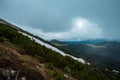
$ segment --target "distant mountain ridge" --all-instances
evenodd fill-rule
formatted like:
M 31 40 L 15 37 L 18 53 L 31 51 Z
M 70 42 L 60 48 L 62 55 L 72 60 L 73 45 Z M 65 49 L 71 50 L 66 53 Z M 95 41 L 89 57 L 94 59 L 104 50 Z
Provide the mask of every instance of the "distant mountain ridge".
M 54 39 L 48 42 L 54 43 L 67 44 L 94 44 L 102 42 L 107 42 L 107 41 L 109 42 L 112 41 L 110 42 L 114 41 L 119 42 L 119 40 L 114 40 L 102 39 L 92 39 L 86 40 L 74 41 L 61 41 Z

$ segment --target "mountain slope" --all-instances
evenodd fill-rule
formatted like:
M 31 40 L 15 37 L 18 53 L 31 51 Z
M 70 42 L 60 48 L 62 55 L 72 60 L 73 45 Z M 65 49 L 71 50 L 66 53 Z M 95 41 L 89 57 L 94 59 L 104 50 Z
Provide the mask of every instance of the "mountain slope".
M 76 60 L 84 64 L 91 64 L 87 62 L 84 62 L 86 61 L 81 58 L 78 58 L 71 55 L 67 54 L 55 47 L 49 44 L 42 41 L 38 39 L 33 36 L 27 34 L 20 31 L 18 32 L 26 36 L 27 36 L 32 39 L 36 41 L 35 42 L 39 43 L 41 45 L 45 46 L 47 48 L 51 49 L 56 52 L 62 55 L 63 56 L 68 56 L 74 59 L 75 60 Z
M 62 80 L 70 80 L 70 79 L 74 80 L 78 79 L 79 80 L 83 79 L 84 80 L 118 80 L 119 78 L 118 73 L 117 75 L 109 71 L 105 71 L 104 69 L 96 67 L 91 65 L 89 67 L 89 65 L 78 62 L 79 58 L 76 58 L 70 55 L 65 54 L 66 56 L 57 53 L 61 53 L 54 50 L 51 48 L 58 49 L 51 45 L 44 42 L 46 41 L 44 41 L 40 40 L 36 37 L 29 34 L 27 32 L 16 27 L 12 28 L 11 24 L 7 24 L 5 21 L 3 25 L 3 23 L 0 23 L 0 43 L 2 47 L 0 52 L 2 56 L 1 58 L 3 58 L 3 62 L 2 63 L 3 63 L 8 65 L 4 65 L 5 67 L 9 69 L 12 68 L 12 70 L 17 71 L 16 76 L 17 74 L 17 73 L 21 72 L 21 75 L 24 74 L 23 77 L 26 77 L 27 79 L 28 80 L 40 80 L 35 77 L 41 76 L 41 79 Z M 14 50 L 17 54 L 11 57 L 10 58 L 10 54 L 15 54 L 9 50 L 5 50 L 9 48 L 13 48 L 10 50 Z M 37 66 L 39 65 L 39 62 L 43 68 L 39 71 Z M 18 68 L 16 68 L 9 66 L 9 62 L 13 65 L 18 66 Z M 0 67 L 1 69 L 6 71 L 7 70 L 2 68 L 5 68 L 1 66 L 4 66 L 1 64 Z M 18 69 L 22 69 L 21 68 L 26 72 L 25 74 Z M 31 73 L 33 73 L 36 75 L 32 76 L 31 77 Z M 5 77 L 1 72 L 1 74 L 0 76 Z M 8 56 L 7 61 L 4 62 L 4 61 Z M 4 55 L 4 52 L 8 54 L 4 56 L 3 53 Z M 48 47 L 48 45 L 53 47 L 52 48 Z M 16 65 L 20 62 L 21 65 Z M 47 77 L 43 74 L 49 75 Z M 40 44 L 44 43 L 44 46 Z M 44 73 L 44 68 L 46 72 Z M 4 45 L 8 45 L 8 47 L 6 46 Z M 14 61 L 18 61 L 18 63 L 16 62 Z M 43 41 L 42 42 L 42 43 L 39 42 Z M 10 45 L 7 44 L 12 44 Z M 47 44 L 47 46 L 45 45 Z M 32 67 L 32 71 L 31 70 Z M 29 72 L 30 70 L 31 72 Z M 77 60 L 74 60 L 75 59 Z M 13 62 L 10 62 L 11 61 Z M 29 71 L 26 71 L 27 70 Z M 33 79 L 34 78 L 36 79 Z

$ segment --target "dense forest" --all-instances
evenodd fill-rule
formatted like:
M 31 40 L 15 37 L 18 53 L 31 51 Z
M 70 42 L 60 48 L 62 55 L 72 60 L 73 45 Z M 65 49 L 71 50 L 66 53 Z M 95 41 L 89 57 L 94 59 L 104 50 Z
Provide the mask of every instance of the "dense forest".
M 48 68 L 52 70 L 54 69 L 52 68 L 57 68 L 71 75 L 77 79 L 80 80 L 120 80 L 120 77 L 118 73 L 117 75 L 111 72 L 108 72 L 103 69 L 105 68 L 102 68 L 90 65 L 90 66 L 85 64 L 79 63 L 81 62 L 76 61 L 71 58 L 67 56 L 63 57 L 63 56 L 55 52 L 50 49 L 46 48 L 46 47 L 41 45 L 36 42 L 34 41 L 36 40 L 32 40 L 26 36 L 25 36 L 18 32 L 18 29 L 16 29 L 6 24 L 4 24 L 0 23 L 0 43 L 9 42 L 13 44 L 14 45 L 15 45 L 20 48 L 19 52 L 23 54 L 27 54 L 28 55 L 33 56 L 38 59 L 39 59 L 41 63 L 48 64 L 48 65 L 47 69 Z M 55 76 L 59 76 L 55 79 L 58 80 L 64 80 L 67 79 L 62 77 L 64 76 L 58 75 L 53 75 Z

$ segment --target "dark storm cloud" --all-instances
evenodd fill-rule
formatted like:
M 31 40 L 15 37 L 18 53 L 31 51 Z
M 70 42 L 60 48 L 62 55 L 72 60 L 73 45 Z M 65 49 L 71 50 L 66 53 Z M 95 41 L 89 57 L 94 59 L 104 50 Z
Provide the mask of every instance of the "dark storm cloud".
M 75 40 L 93 38 L 93 36 L 95 36 L 97 38 L 107 38 L 116 39 L 120 37 L 119 33 L 120 31 L 120 13 L 119 6 L 120 0 L 30 0 L 1 0 L 0 3 L 0 17 L 7 20 L 20 25 L 27 26 L 27 28 L 23 27 L 21 28 L 24 28 L 30 31 L 34 33 L 37 31 L 39 34 L 36 33 L 37 35 L 42 36 L 47 39 L 51 39 L 55 37 L 58 39 L 66 39 L 65 37 L 61 37 L 66 31 L 66 34 L 74 34 L 74 31 L 70 30 L 76 28 L 75 22 L 73 25 L 72 23 L 74 20 L 80 18 L 80 21 L 84 23 L 84 24 L 88 26 L 84 29 L 88 29 L 86 30 L 86 34 L 82 27 L 81 30 L 82 33 L 81 33 L 78 31 L 80 33 L 75 33 L 77 36 L 73 36 L 67 35 L 66 36 L 68 40 Z M 101 32 L 97 35 L 93 35 L 91 28 L 94 28 Z M 47 35 L 50 34 L 54 35 L 56 36 Z M 90 27 L 91 25 L 93 26 L 94 25 L 95 27 Z M 46 38 L 46 36 L 49 36 L 49 38 Z M 85 34 L 83 35 L 79 35 L 82 34 L 83 33 Z M 98 27 L 96 28 L 95 24 Z M 88 32 L 90 33 L 88 36 Z M 79 28 L 81 26 L 80 24 Z M 87 24 L 89 23 L 90 25 Z M 31 30 L 28 29 L 33 29 Z M 85 23 L 84 21 L 85 19 Z

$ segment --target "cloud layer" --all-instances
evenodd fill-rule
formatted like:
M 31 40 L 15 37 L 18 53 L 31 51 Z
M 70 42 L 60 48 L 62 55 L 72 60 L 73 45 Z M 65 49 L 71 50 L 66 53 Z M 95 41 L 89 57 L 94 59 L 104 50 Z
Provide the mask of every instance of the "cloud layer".
M 119 6 L 120 0 L 0 0 L 0 18 L 2 18 L 10 22 L 12 22 L 18 25 L 18 24 L 23 25 L 21 28 L 28 30 L 34 34 L 38 34 L 37 35 L 46 39 L 54 39 L 56 38 L 61 40 L 65 39 L 66 40 L 79 40 L 93 38 L 102 38 L 100 37 L 107 39 L 120 39 L 120 11 Z
M 49 40 L 53 39 L 64 40 L 78 40 L 93 39 L 102 38 L 102 31 L 100 27 L 95 23 L 91 22 L 88 20 L 84 18 L 81 18 L 77 17 L 79 18 L 74 18 L 71 22 L 71 26 L 68 30 L 59 32 L 45 32 L 40 29 L 35 29 L 31 27 L 32 28 L 28 27 L 24 27 L 24 29 L 29 31 L 35 34 L 36 35 L 37 35 L 45 39 Z

